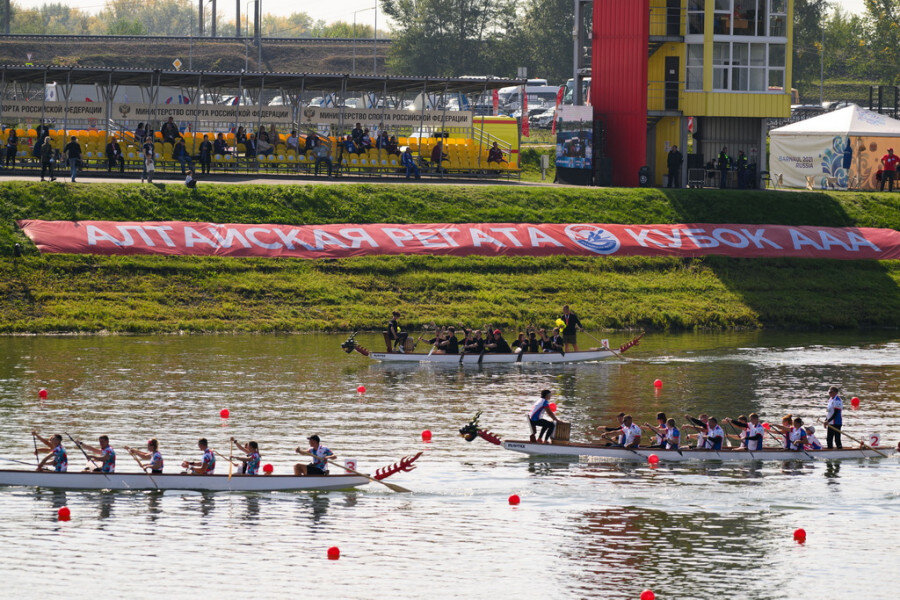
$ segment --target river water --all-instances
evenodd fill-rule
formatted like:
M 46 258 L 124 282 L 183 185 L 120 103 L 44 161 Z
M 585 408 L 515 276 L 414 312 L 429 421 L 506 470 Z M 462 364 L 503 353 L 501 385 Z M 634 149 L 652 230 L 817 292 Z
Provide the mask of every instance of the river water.
M 30 461 L 32 427 L 48 434 L 63 430 L 88 440 L 107 432 L 119 450 L 119 471 L 133 470 L 123 447 L 158 436 L 170 471 L 185 457 L 194 457 L 199 436 L 226 453 L 228 436 L 259 441 L 265 461 L 284 474 L 296 460 L 291 450 L 314 432 L 341 458 L 355 458 L 364 472 L 422 450 L 418 469 L 390 479 L 415 491 L 398 495 L 377 484 L 353 492 L 220 494 L 77 492 L 0 488 L 0 568 L 4 597 L 117 598 L 265 598 L 293 596 L 316 598 L 578 598 L 635 599 L 648 587 L 660 598 L 895 598 L 900 588 L 900 463 L 899 459 L 659 466 L 602 461 L 530 459 L 478 440 L 468 444 L 455 433 L 480 409 L 483 424 L 508 439 L 526 435 L 524 415 L 542 388 L 552 388 L 563 418 L 572 422 L 572 440 L 596 440 L 593 428 L 623 410 L 634 414 L 637 422 L 652 421 L 657 411 L 737 417 L 755 410 L 772 422 L 788 411 L 810 420 L 822 418 L 828 385 L 837 384 L 862 401 L 860 411 L 847 411 L 844 431 L 862 436 L 876 431 L 891 446 L 900 439 L 900 341 L 895 334 L 753 332 L 650 335 L 622 361 L 560 366 L 390 367 L 339 351 L 340 335 L 0 338 L 0 457 Z M 68 446 L 71 469 L 83 466 L 78 450 Z M 805 545 L 791 539 L 797 526 L 809 532 Z M 57 508 L 69 506 L 72 521 L 57 522 Z M 381 348 L 380 336 L 360 336 L 365 346 Z M 329 546 L 341 547 L 340 561 L 326 560 Z M 434 432 L 430 445 L 420 441 L 423 428 Z M 506 502 L 513 492 L 523 499 L 516 508 Z M 50 390 L 46 402 L 37 400 L 40 387 Z M 665 385 L 657 394 L 651 382 L 659 377 Z M 232 413 L 226 422 L 218 416 L 223 407 Z

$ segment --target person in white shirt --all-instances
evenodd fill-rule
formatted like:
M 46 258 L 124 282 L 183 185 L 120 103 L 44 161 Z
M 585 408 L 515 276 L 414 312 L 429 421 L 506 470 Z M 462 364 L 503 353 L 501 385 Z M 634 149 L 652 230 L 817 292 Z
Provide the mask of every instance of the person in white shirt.
M 738 420 L 733 420 L 726 418 L 724 421 L 742 429 L 740 437 L 742 441 L 741 447 L 734 450 L 742 450 L 757 451 L 762 449 L 765 431 L 761 424 L 757 413 L 751 413 L 749 419 L 745 421 L 741 416 Z
M 691 427 L 699 433 L 688 437 L 696 437 L 697 441 L 695 448 L 700 449 L 707 448 L 706 437 L 708 429 L 708 415 L 702 412 L 697 419 L 689 415 L 685 415 L 685 418 L 690 422 L 683 427 Z
M 299 139 L 296 130 L 292 130 L 290 135 L 286 141 L 286 146 L 288 150 L 294 150 L 295 152 L 299 152 Z
M 809 449 L 816 450 L 821 450 L 822 448 L 821 442 L 819 441 L 815 435 L 815 428 L 811 426 L 805 428 L 807 435 Z
M 827 429 L 826 442 L 829 449 L 833 447 L 842 448 L 841 433 L 842 423 L 843 401 L 839 394 L 840 390 L 837 386 L 832 386 L 829 390 L 829 400 L 827 405 L 827 409 L 825 423 Z
M 719 426 L 718 421 L 715 417 L 709 417 L 707 424 L 708 430 L 705 437 L 706 448 L 718 451 L 723 449 L 723 445 L 725 441 L 725 434 L 723 429 Z
M 799 451 L 804 449 L 804 447 L 808 442 L 808 436 L 803 426 L 803 422 L 801 418 L 798 417 L 793 419 L 793 426 L 788 435 L 789 443 L 789 449 Z
M 654 432 L 655 434 L 651 447 L 664 448 L 667 429 L 667 421 L 665 413 L 659 412 L 656 417 L 657 419 L 657 426 L 653 426 L 646 422 L 644 426 Z
M 637 448 L 640 442 L 642 431 L 639 426 L 633 423 L 632 415 L 625 415 L 622 423 L 621 432 L 609 432 L 600 437 L 606 438 L 607 436 L 620 435 L 621 444 L 616 444 L 626 448 Z

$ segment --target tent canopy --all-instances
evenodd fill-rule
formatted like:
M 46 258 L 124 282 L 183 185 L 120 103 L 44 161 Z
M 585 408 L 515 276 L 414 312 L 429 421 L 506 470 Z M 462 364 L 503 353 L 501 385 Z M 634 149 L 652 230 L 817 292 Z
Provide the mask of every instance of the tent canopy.
M 824 135 L 895 137 L 900 137 L 900 121 L 881 114 L 864 109 L 856 105 L 852 105 L 841 109 L 774 129 L 769 133 L 775 135 Z

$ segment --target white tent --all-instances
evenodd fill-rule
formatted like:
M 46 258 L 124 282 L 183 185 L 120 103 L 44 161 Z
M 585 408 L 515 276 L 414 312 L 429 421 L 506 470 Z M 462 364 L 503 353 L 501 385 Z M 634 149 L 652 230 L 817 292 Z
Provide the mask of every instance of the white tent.
M 770 132 L 770 153 L 769 166 L 772 179 L 783 182 L 784 186 L 823 188 L 827 187 L 873 189 L 877 186 L 876 174 L 881 168 L 881 158 L 890 147 L 900 153 L 900 121 L 859 107 L 852 105 L 845 108 L 775 129 Z

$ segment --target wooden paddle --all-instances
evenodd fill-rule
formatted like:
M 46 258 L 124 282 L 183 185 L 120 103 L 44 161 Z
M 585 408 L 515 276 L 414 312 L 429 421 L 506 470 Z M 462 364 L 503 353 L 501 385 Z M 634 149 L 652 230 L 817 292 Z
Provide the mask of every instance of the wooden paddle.
M 34 449 L 35 456 L 36 458 L 37 466 L 40 467 L 40 459 L 36 443 L 36 437 L 34 432 L 32 432 L 32 434 Z
M 845 435 L 851 440 L 860 444 L 862 447 L 867 448 L 875 452 L 881 456 L 887 458 L 887 455 L 872 447 L 860 440 L 827 423 L 823 422 L 826 427 L 840 434 Z
M 233 469 L 234 465 L 233 460 L 233 454 L 234 440 L 231 438 L 229 446 L 229 456 L 228 463 L 229 461 L 228 481 L 232 478 Z
M 384 481 L 376 479 L 368 475 L 360 473 L 354 470 L 348 468 L 334 461 L 327 458 L 322 459 L 327 462 L 355 475 L 364 477 L 373 482 L 376 482 L 381 484 L 396 492 L 405 493 L 409 493 L 412 491 L 401 486 Z M 301 448 L 296 448 L 295 451 L 299 454 L 304 454 L 317 459 L 322 458 L 315 455 L 310 452 L 302 450 Z
M 582 328 L 582 332 L 600 343 L 600 348 L 607 350 L 620 359 L 627 362 L 627 359 L 607 345 L 608 346 L 604 346 L 602 341 L 594 336 L 590 333 L 583 329 Z
M 774 434 L 772 434 L 770 430 L 766 429 L 764 430 L 777 442 L 781 445 L 783 440 L 779 440 Z M 809 454 L 806 450 L 801 447 L 799 450 L 805 454 L 810 460 L 815 460 L 814 457 Z
M 143 471 L 147 474 L 151 481 L 153 483 L 157 490 L 159 490 L 159 487 L 156 481 L 151 474 L 147 472 L 148 465 L 142 464 L 136 455 L 134 450 L 132 448 L 125 446 L 125 448 Z
M 0 457 L 0 460 L 8 461 L 9 462 L 16 463 L 24 465 L 31 466 L 31 463 L 15 459 L 8 458 L 4 457 Z
M 95 469 L 103 473 L 106 479 L 109 480 L 108 475 L 99 468 L 96 464 L 93 459 L 89 456 L 80 443 L 73 438 L 68 432 L 64 432 L 69 439 L 81 450 L 85 458 L 93 465 Z

